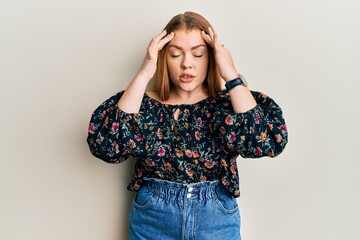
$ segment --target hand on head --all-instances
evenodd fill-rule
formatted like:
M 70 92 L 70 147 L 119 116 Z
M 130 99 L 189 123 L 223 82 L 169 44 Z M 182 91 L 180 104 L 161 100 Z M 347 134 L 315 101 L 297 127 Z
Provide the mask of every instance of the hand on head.
M 172 32 L 168 34 L 167 34 L 166 30 L 163 30 L 159 35 L 153 38 L 152 39 L 148 47 L 148 56 L 149 60 L 153 59 L 157 59 L 158 53 L 164 46 L 165 45 L 173 39 L 175 34 Z
M 167 34 L 166 30 L 163 30 L 160 34 L 153 38 L 152 39 L 149 44 L 147 50 L 147 52 L 142 65 L 138 73 L 146 77 L 146 79 L 151 80 L 151 79 L 155 73 L 159 51 L 170 41 L 174 38 L 174 32 Z
M 218 36 L 213 30 L 210 26 L 208 29 L 208 34 L 204 31 L 201 32 L 202 37 L 214 50 L 215 57 L 216 63 L 220 73 L 221 77 L 226 81 L 232 80 L 233 79 L 238 76 L 237 70 L 236 69 L 231 55 L 228 49 L 225 48 L 223 44 L 220 44 L 218 37 Z

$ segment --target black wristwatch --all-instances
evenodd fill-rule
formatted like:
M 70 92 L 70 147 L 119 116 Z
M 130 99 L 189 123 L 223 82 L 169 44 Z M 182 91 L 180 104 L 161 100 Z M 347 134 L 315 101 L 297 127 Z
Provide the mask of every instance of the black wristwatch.
M 243 85 L 243 86 L 247 87 L 247 82 L 242 74 L 239 74 L 238 77 L 232 80 L 228 81 L 225 85 L 226 88 L 228 92 L 233 88 L 239 85 Z

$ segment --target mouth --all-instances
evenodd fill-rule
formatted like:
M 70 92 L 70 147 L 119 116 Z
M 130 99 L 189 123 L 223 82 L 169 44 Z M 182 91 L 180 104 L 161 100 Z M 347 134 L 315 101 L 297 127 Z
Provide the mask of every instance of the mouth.
M 194 76 L 193 75 L 188 73 L 183 73 L 185 74 L 181 74 L 179 78 L 180 78 L 180 81 L 185 82 L 190 82 L 196 77 Z

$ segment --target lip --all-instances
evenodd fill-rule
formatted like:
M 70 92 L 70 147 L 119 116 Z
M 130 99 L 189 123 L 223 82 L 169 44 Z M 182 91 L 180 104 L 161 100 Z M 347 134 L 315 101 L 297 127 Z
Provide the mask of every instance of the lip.
M 180 80 L 180 81 L 185 82 L 192 82 L 190 81 L 194 80 L 195 76 L 189 73 L 184 73 L 179 76 Z

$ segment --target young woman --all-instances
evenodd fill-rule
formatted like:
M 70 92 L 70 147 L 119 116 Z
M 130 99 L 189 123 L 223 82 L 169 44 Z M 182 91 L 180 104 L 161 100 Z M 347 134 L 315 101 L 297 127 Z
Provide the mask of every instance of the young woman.
M 216 34 L 208 21 L 199 14 L 192 12 L 186 12 L 172 18 L 163 31 L 150 42 L 143 64 L 135 77 L 124 91 L 120 91 L 102 103 L 93 113 L 90 121 L 87 141 L 93 155 L 109 163 L 119 163 L 131 156 L 136 158 L 136 164 L 128 190 L 137 192 L 130 211 L 130 240 L 169 239 L 232 240 L 240 239 L 240 214 L 236 198 L 240 196 L 238 174 L 236 160 L 239 155 L 245 158 L 274 157 L 280 154 L 287 143 L 287 130 L 281 109 L 275 101 L 263 93 L 249 90 L 242 75 L 235 68 L 230 52 L 220 43 Z M 151 92 L 145 90 L 151 78 L 154 82 L 154 88 Z M 226 89 L 222 90 L 222 81 L 225 81 Z

